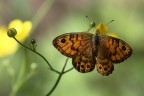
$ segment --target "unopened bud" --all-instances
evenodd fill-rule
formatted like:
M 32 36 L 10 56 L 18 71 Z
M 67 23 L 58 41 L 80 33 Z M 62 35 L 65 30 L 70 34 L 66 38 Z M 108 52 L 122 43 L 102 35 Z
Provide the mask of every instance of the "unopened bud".
M 7 35 L 10 37 L 16 37 L 14 36 L 18 33 L 17 32 L 15 28 L 10 28 L 9 30 L 8 28 Z

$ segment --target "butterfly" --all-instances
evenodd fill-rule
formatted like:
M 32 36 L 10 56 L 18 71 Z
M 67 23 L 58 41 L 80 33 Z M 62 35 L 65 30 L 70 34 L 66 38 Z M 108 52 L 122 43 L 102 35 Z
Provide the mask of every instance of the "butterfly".
M 114 69 L 114 63 L 119 63 L 125 60 L 132 55 L 132 48 L 124 41 L 118 38 L 117 38 L 110 36 L 105 35 L 101 35 L 100 30 L 98 29 L 95 34 L 90 33 L 86 32 L 82 32 L 66 33 L 59 36 L 54 39 L 53 42 L 54 47 L 64 55 L 68 57 L 72 58 L 72 63 L 75 69 L 80 72 L 82 73 L 86 73 L 92 71 L 96 66 L 97 71 L 101 74 L 105 76 L 107 76 L 112 73 L 112 72 Z

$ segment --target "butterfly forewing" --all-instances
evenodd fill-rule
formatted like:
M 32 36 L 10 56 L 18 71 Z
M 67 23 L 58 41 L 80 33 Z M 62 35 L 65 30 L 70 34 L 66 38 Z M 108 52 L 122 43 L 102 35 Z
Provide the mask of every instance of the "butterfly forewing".
M 130 57 L 132 53 L 132 49 L 127 43 L 120 39 L 114 37 L 108 36 L 102 35 L 104 36 L 100 36 L 100 40 L 101 44 L 100 44 L 99 48 L 103 48 L 101 47 L 106 48 L 102 51 L 106 50 L 108 52 L 106 52 L 108 59 L 110 59 L 112 62 L 117 63 L 121 62 L 125 60 L 129 57 Z
M 53 45 L 63 54 L 69 57 L 73 57 L 75 54 L 83 52 L 85 49 L 91 46 L 92 46 L 91 39 L 93 35 L 93 34 L 88 33 L 84 32 L 78 32 L 76 33 L 69 33 L 63 34 L 57 37 L 53 40 Z

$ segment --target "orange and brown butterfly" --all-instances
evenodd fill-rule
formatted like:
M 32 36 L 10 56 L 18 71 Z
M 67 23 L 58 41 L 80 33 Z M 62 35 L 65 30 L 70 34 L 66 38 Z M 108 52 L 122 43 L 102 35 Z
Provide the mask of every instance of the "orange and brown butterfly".
M 105 35 L 108 30 L 107 26 L 105 24 L 101 23 L 95 28 L 95 34 L 90 33 L 86 32 L 80 32 L 66 33 L 61 35 L 57 37 L 53 40 L 53 45 L 64 55 L 68 57 L 72 58 L 72 63 L 75 69 L 83 73 L 89 72 L 92 71 L 96 66 L 97 71 L 101 74 L 105 76 L 107 76 L 112 73 L 112 72 L 114 69 L 114 63 L 119 63 L 125 60 L 132 55 L 132 48 L 124 41 L 115 37 Z

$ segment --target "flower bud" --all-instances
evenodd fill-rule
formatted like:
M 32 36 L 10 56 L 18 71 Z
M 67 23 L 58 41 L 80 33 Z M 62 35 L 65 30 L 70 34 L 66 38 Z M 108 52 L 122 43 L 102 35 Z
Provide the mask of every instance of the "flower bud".
M 10 37 L 16 37 L 14 36 L 18 33 L 17 32 L 15 28 L 10 28 L 9 30 L 8 28 L 7 35 Z
M 33 38 L 31 41 L 31 44 L 35 44 L 36 42 Z
M 95 22 L 94 21 L 89 24 L 89 25 L 91 28 L 95 27 Z

